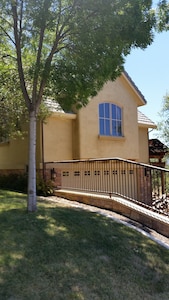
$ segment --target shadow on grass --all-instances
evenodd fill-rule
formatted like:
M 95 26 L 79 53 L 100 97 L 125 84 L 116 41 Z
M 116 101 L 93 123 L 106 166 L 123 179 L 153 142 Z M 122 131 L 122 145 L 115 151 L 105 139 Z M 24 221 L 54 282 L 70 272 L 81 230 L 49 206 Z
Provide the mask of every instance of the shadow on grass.
M 22 203 L 22 207 L 0 212 L 0 222 L 1 226 L 0 235 L 0 266 L 0 299 L 17 300 L 22 300 L 29 299 L 34 300 L 59 299 L 93 299 L 109 300 L 132 299 L 169 299 L 169 252 L 145 237 L 123 225 L 118 224 L 107 218 L 90 212 L 74 209 L 59 207 L 51 207 L 48 205 L 39 204 L 39 211 L 35 214 L 27 214 Z

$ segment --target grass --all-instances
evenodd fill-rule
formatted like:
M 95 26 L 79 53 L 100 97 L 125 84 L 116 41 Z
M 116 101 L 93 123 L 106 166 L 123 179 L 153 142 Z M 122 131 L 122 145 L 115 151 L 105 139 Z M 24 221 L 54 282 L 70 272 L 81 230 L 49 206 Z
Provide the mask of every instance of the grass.
M 26 196 L 22 194 L 0 190 L 0 299 L 5 300 L 67 300 L 71 299 L 88 300 L 134 300 L 157 300 L 169 300 L 169 251 L 137 232 L 125 226 L 98 214 L 64 206 L 42 202 L 38 203 L 38 213 L 26 214 Z

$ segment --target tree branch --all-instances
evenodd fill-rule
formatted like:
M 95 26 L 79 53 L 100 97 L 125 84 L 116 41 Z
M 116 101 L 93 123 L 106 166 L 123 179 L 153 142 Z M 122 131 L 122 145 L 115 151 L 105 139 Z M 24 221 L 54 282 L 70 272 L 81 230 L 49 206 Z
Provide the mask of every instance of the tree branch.
M 33 85 L 32 98 L 35 103 L 33 103 L 37 106 L 37 110 L 38 109 L 43 93 L 43 89 L 42 92 L 37 94 L 37 89 L 38 81 L 40 66 L 42 52 L 43 44 L 44 37 L 47 20 L 46 17 L 44 20 L 44 17 L 41 21 L 41 25 L 39 37 L 39 41 L 37 54 L 36 61 L 36 67 L 33 80 Z M 45 0 L 43 8 L 45 17 L 47 15 L 46 12 L 48 11 L 49 7 L 50 4 L 48 0 Z
M 2 30 L 12 43 L 16 46 L 15 42 L 12 38 L 2 26 L 0 25 L 1 30 Z
M 17 58 L 17 64 L 19 76 L 21 89 L 22 91 L 23 96 L 25 100 L 27 106 L 30 111 L 31 107 L 31 102 L 26 88 L 24 75 L 22 63 L 21 48 L 20 37 L 18 33 L 18 21 L 17 8 L 16 4 L 12 4 L 12 5 L 13 23 L 14 21 L 13 27 L 14 33 L 15 43 Z
M 72 15 L 72 13 L 74 9 L 77 2 L 77 0 L 74 0 L 73 5 L 68 7 L 70 8 L 71 6 L 71 11 L 69 15 L 65 20 L 62 25 L 60 29 L 59 30 L 59 25 L 61 17 L 61 15 L 63 12 L 61 4 L 61 0 L 60 2 L 59 11 L 59 16 L 56 28 L 55 37 L 52 48 L 46 60 L 45 67 L 44 66 L 43 76 L 40 85 L 38 97 L 38 107 L 40 104 L 40 100 L 42 97 L 44 88 L 45 88 L 47 80 L 47 76 L 48 76 L 50 72 L 50 68 L 53 57 L 55 53 L 57 53 L 63 49 L 67 47 L 66 46 L 62 46 L 58 49 L 59 42 L 64 39 L 65 39 L 66 35 L 70 32 L 70 28 L 69 28 L 64 31 L 64 28 L 67 27 L 67 26 Z M 64 8 L 64 10 L 67 9 L 69 8 Z
M 32 99 L 35 101 L 37 101 L 37 90 L 38 76 L 40 64 L 41 55 L 43 42 L 45 29 L 45 26 L 44 25 L 41 27 L 40 34 L 38 49 L 36 63 L 36 68 L 34 73 L 33 84 Z
M 3 59 L 4 58 L 12 58 L 13 60 L 17 60 L 17 58 L 9 54 L 6 54 L 0 57 Z
M 22 30 L 22 25 L 23 11 L 23 0 L 21 0 L 21 6 L 20 15 L 19 28 L 20 28 L 19 33 L 19 39 L 21 42 Z

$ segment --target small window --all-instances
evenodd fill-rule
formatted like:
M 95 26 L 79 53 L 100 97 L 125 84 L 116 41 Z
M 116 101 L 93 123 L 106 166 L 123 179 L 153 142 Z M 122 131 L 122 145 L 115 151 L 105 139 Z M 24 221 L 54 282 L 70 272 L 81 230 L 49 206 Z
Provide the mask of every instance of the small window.
M 84 175 L 86 176 L 90 176 L 90 171 L 84 171 Z
M 100 135 L 111 136 L 122 136 L 122 109 L 118 106 L 114 104 L 110 103 L 103 103 L 99 104 L 99 133 Z
M 74 171 L 74 176 L 80 176 L 80 171 Z
M 69 172 L 67 171 L 63 171 L 63 176 L 65 177 L 69 176 Z
M 113 170 L 112 173 L 113 175 L 117 175 L 117 170 Z
M 104 170 L 104 175 L 109 175 L 109 170 Z

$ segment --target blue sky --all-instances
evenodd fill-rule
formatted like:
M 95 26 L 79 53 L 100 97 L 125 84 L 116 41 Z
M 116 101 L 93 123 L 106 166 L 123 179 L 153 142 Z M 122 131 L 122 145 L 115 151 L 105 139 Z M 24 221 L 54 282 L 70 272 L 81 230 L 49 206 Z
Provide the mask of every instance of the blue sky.
M 126 58 L 125 69 L 136 85 L 144 96 L 147 101 L 147 103 L 144 107 L 140 107 L 140 110 L 148 117 L 156 123 L 161 120 L 160 119 L 159 113 L 162 107 L 163 98 L 169 90 L 169 31 L 155 35 L 154 42 L 144 50 L 138 49 L 133 49 L 131 53 Z M 156 137 L 156 133 L 154 130 L 150 135 L 151 138 Z

